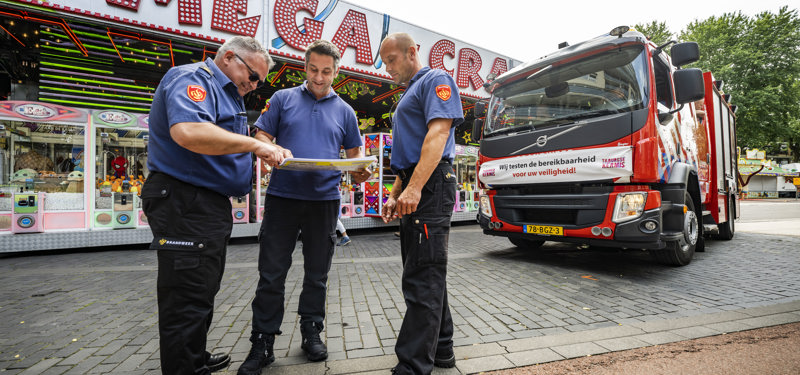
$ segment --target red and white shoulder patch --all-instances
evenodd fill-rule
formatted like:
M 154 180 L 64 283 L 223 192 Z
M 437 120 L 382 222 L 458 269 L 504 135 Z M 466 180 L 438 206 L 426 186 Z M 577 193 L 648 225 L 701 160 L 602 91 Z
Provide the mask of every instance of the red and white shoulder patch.
M 202 87 L 198 85 L 187 85 L 187 96 L 192 100 L 196 102 L 201 102 L 205 100 L 207 95 L 206 90 Z
M 436 94 L 441 100 L 446 101 L 451 97 L 451 89 L 449 85 L 444 84 L 440 85 L 439 85 L 435 88 Z

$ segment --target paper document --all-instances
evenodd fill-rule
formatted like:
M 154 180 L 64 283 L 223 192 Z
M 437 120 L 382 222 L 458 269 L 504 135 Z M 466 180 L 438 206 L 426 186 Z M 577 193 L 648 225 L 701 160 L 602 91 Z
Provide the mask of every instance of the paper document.
M 369 157 L 345 159 L 317 159 L 295 158 L 285 159 L 277 168 L 285 170 L 303 170 L 307 171 L 322 170 L 354 171 L 364 168 L 377 161 L 376 156 L 369 156 Z

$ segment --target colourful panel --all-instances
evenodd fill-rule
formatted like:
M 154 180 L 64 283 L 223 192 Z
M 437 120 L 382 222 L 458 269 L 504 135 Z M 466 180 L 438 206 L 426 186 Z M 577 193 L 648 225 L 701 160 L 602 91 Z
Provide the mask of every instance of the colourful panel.
M 379 214 L 379 202 L 378 197 L 371 196 L 367 196 L 365 204 L 366 203 L 365 207 L 367 215 L 368 214 L 372 214 L 376 215 Z
M 383 195 L 386 196 L 390 195 L 392 187 L 393 187 L 393 183 L 383 183 L 383 187 L 382 192 L 383 190 Z
M 378 148 L 379 144 L 378 135 L 365 135 L 365 148 L 369 149 L 372 148 Z
M 366 195 L 371 196 L 375 196 L 379 195 L 379 193 L 378 182 L 367 182 L 366 184 L 365 182 L 365 187 Z

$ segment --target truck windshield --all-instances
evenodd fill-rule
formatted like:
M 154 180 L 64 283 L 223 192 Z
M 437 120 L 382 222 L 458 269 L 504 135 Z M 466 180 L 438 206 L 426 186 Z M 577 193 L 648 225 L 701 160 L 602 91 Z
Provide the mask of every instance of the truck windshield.
M 550 65 L 495 90 L 490 103 L 483 136 L 488 136 L 542 128 L 575 122 L 576 120 L 630 111 L 643 108 L 648 99 L 647 59 L 643 45 L 635 45 L 602 52 L 574 62 L 558 65 Z

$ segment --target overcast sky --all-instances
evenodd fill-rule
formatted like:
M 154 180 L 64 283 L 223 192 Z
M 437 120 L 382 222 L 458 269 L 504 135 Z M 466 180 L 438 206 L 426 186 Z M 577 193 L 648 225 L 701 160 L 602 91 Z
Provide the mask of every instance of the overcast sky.
M 549 1 L 493 0 L 344 0 L 346 1 L 443 34 L 462 41 L 523 61 L 531 60 L 555 50 L 560 42 L 566 41 L 572 44 L 606 33 L 616 26 L 650 22 L 654 20 L 664 21 L 673 33 L 678 33 L 694 20 L 702 20 L 725 13 L 741 11 L 749 17 L 764 11 L 776 13 L 781 6 L 788 5 L 790 9 L 798 9 L 797 2 L 766 0 L 675 0 L 662 2 L 649 0 L 634 1 L 562 0 Z M 320 0 L 320 7 L 327 2 Z

